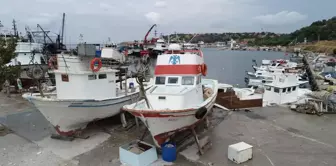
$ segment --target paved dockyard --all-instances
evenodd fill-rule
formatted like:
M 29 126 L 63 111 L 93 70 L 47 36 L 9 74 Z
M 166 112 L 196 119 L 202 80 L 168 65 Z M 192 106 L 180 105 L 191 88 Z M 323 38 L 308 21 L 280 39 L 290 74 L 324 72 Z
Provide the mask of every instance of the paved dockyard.
M 253 159 L 241 165 L 248 166 L 323 166 L 336 164 L 336 144 L 335 139 L 336 133 L 335 129 L 336 115 L 321 116 L 302 114 L 294 112 L 282 107 L 269 107 L 267 108 L 255 109 L 250 112 L 241 111 L 239 112 L 233 112 L 220 124 L 215 128 L 211 135 L 213 146 L 205 155 L 200 157 L 199 162 L 206 164 L 232 166 L 236 165 L 227 159 L 227 150 L 229 145 L 243 141 L 253 146 Z
M 284 165 L 288 166 L 327 165 L 335 165 L 336 161 L 336 145 L 335 141 L 336 133 L 334 129 L 336 120 L 336 115 L 326 115 L 320 116 L 303 114 L 297 113 L 283 107 L 269 107 L 254 109 L 249 112 L 242 111 L 234 112 L 228 112 L 216 109 L 214 116 L 220 116 L 221 122 L 209 132 L 213 145 L 211 149 L 193 163 L 187 161 L 179 154 L 178 160 L 174 165 L 188 166 L 195 165 L 235 165 L 227 159 L 227 151 L 228 145 L 243 141 L 254 146 L 253 153 L 253 159 L 242 165 L 251 166 L 271 166 Z M 88 134 L 92 137 L 87 140 L 76 140 L 72 142 L 53 140 L 48 137 L 52 130 L 48 123 L 39 112 L 34 109 L 30 104 L 22 100 L 18 97 L 6 98 L 1 94 L 0 122 L 7 125 L 14 131 L 4 136 L 0 136 L 0 165 L 6 166 L 11 165 L 43 166 L 64 165 L 73 166 L 77 165 L 82 166 L 95 166 L 100 165 L 105 166 L 120 166 L 118 149 L 120 145 L 135 139 L 140 136 L 142 131 L 135 128 L 135 127 L 127 131 L 122 130 L 115 124 L 104 121 L 91 126 L 88 130 Z

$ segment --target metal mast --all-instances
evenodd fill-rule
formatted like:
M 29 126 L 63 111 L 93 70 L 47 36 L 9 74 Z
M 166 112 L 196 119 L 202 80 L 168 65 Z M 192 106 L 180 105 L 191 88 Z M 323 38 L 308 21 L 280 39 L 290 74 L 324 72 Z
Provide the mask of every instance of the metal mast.
M 65 13 L 63 13 L 62 24 L 62 28 L 61 37 L 61 41 L 59 41 L 63 44 L 64 37 L 64 33 L 65 21 Z

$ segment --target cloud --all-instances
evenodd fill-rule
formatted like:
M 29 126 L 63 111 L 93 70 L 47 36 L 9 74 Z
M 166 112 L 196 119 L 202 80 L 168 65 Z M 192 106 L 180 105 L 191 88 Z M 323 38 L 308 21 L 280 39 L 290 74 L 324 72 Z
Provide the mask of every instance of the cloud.
M 22 33 L 25 26 L 36 27 L 37 22 L 45 29 L 57 33 L 59 32 L 62 20 L 62 12 L 66 13 L 66 24 L 65 29 L 69 38 L 73 41 L 77 41 L 80 32 L 83 34 L 88 42 L 103 42 L 109 35 L 112 41 L 117 41 L 141 39 L 153 22 L 158 24 L 157 32 L 167 34 L 176 32 L 187 33 L 220 32 L 234 31 L 236 32 L 249 31 L 260 31 L 261 27 L 267 28 L 268 31 L 283 32 L 290 32 L 317 20 L 334 16 L 336 12 L 332 9 L 336 4 L 336 0 L 324 0 L 324 10 L 314 10 L 319 2 L 303 0 L 297 0 L 293 1 L 287 0 L 278 1 L 270 0 L 164 0 L 142 0 L 140 4 L 138 0 L 128 0 L 126 1 L 116 0 L 30 0 L 0 0 L 0 19 L 3 25 L 10 29 L 14 18 L 17 22 L 18 27 Z M 289 24 L 304 19 L 307 19 L 296 24 Z M 297 12 L 277 12 L 283 10 L 292 11 Z M 306 14 L 312 17 L 308 18 L 301 14 Z
M 299 21 L 303 21 L 303 20 L 307 19 L 307 16 L 294 11 L 291 12 L 287 11 L 281 11 L 281 12 L 274 14 L 273 14 L 262 15 L 255 17 L 255 19 L 263 24 L 270 25 L 278 25 L 291 24 L 295 23 Z
M 58 15 L 60 14 L 54 13 L 38 13 L 40 14 L 36 15 L 30 17 L 25 20 L 28 24 L 47 24 L 51 23 L 55 19 L 60 16 Z
M 161 16 L 159 13 L 155 12 L 150 12 L 146 14 L 145 13 L 145 17 L 152 23 L 156 23 L 155 24 L 159 23 Z
M 168 4 L 164 1 L 156 1 L 155 6 L 158 7 L 166 7 L 167 5 Z
M 113 7 L 109 4 L 101 2 L 102 3 L 99 3 L 100 8 L 107 10 L 112 8 Z M 90 2 L 87 3 L 90 5 Z

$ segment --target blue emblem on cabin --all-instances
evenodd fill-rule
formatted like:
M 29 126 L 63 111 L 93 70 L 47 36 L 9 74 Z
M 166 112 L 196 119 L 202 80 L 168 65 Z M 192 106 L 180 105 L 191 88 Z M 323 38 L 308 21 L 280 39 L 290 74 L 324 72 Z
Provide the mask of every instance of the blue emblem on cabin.
M 177 65 L 175 64 L 180 64 L 180 56 L 176 55 L 172 55 L 171 57 L 170 55 L 169 64 L 170 64 Z

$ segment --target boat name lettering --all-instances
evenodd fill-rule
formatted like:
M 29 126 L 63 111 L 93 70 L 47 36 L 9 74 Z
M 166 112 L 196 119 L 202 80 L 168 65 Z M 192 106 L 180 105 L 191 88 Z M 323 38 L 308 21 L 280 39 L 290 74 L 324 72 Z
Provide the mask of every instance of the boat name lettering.
M 167 120 L 170 121 L 177 121 L 177 118 L 172 118 L 174 119 L 171 118 Z

